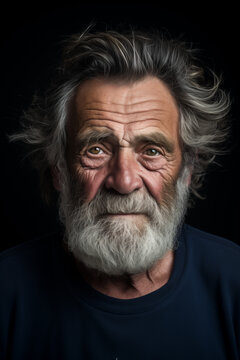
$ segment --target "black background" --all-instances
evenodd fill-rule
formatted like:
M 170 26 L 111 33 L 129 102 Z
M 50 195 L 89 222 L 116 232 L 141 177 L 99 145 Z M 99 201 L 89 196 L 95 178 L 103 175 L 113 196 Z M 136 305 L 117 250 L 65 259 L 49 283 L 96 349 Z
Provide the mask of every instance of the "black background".
M 44 89 L 59 57 L 59 43 L 66 35 L 84 30 L 92 22 L 96 23 L 94 29 L 101 30 L 115 28 L 123 28 L 129 24 L 136 28 L 148 30 L 152 28 L 163 29 L 175 37 L 181 36 L 183 40 L 193 43 L 195 47 L 202 49 L 201 55 L 204 62 L 218 74 L 223 74 L 223 87 L 230 93 L 232 100 L 232 133 L 229 143 L 232 148 L 231 153 L 220 159 L 221 167 L 214 167 L 207 177 L 205 189 L 206 200 L 196 202 L 195 208 L 188 211 L 187 220 L 189 224 L 239 243 L 238 216 L 239 187 L 238 183 L 239 149 L 239 109 L 238 105 L 239 91 L 239 45 L 238 32 L 239 22 L 237 9 L 229 6 L 212 8 L 194 1 L 190 7 L 163 6 L 159 3 L 116 3 L 91 3 L 83 4 L 79 2 L 78 5 L 53 6 L 44 6 L 36 3 L 23 7 L 22 3 L 17 6 L 13 4 L 1 9 L 1 148 L 1 191 L 2 207 L 0 248 L 4 249 L 56 229 L 58 225 L 56 208 L 50 209 L 41 202 L 37 174 L 31 168 L 27 160 L 23 160 L 24 154 L 22 147 L 18 144 L 9 144 L 5 135 L 19 130 L 19 119 L 24 109 L 29 106 L 34 91 L 39 88 Z

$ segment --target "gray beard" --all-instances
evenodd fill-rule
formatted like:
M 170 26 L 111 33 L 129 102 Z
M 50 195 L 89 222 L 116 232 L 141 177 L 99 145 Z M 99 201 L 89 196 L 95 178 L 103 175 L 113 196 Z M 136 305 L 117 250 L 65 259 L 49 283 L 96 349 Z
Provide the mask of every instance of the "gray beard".
M 164 257 L 168 251 L 177 249 L 177 232 L 183 221 L 187 207 L 189 193 L 186 181 L 189 172 L 185 167 L 181 173 L 175 185 L 165 185 L 164 197 L 159 205 L 147 192 L 139 190 L 127 195 L 124 195 L 101 189 L 90 203 L 84 202 L 79 185 L 74 185 L 65 177 L 65 185 L 61 193 L 59 210 L 60 218 L 65 227 L 65 237 L 69 251 L 73 253 L 74 257 L 88 268 L 110 275 L 137 274 L 148 270 L 153 267 L 156 262 Z M 142 215 L 130 216 L 114 216 L 109 214 L 120 214 L 133 213 Z

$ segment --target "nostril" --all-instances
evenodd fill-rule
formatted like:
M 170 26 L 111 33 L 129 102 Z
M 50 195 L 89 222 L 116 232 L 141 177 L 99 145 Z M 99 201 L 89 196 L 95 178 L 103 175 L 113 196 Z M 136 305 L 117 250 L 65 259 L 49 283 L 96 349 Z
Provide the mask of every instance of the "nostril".
M 129 196 L 129 193 L 122 193 L 118 191 L 113 188 L 106 188 L 105 186 L 105 190 L 107 194 L 115 196 L 120 196 L 124 197 L 125 196 Z M 140 189 L 134 189 L 131 193 L 138 191 Z
M 115 195 L 120 196 L 118 195 L 122 196 L 126 195 L 119 192 L 113 188 L 107 188 L 106 190 L 109 195 Z

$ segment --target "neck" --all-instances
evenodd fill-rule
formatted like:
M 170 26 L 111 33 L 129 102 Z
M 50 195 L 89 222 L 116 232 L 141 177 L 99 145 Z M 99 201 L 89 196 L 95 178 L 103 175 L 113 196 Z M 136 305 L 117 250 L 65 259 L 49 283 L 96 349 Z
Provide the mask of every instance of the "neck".
M 120 299 L 128 299 L 137 298 L 148 294 L 160 288 L 168 282 L 172 271 L 174 260 L 174 251 L 170 251 L 150 269 L 144 272 L 132 275 L 113 276 L 97 272 L 97 271 L 85 267 L 83 264 L 76 261 L 76 265 L 84 280 L 92 287 L 98 291 L 106 295 Z

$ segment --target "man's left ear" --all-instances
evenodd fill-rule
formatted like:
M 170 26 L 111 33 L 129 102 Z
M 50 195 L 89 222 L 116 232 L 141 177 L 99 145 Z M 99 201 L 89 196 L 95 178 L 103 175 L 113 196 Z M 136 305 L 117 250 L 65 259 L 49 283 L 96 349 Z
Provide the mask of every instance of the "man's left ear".
M 60 175 L 57 166 L 53 166 L 55 167 L 51 167 L 51 172 L 53 185 L 55 189 L 59 192 L 61 191 Z

